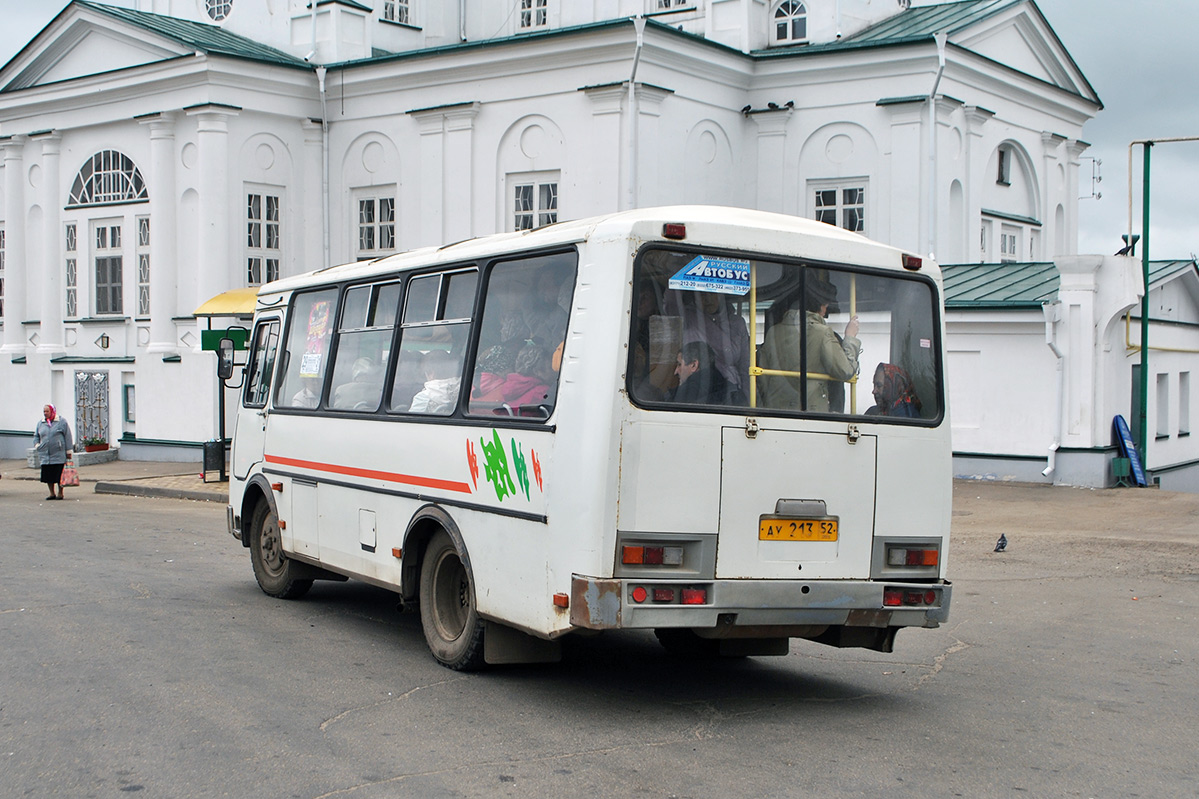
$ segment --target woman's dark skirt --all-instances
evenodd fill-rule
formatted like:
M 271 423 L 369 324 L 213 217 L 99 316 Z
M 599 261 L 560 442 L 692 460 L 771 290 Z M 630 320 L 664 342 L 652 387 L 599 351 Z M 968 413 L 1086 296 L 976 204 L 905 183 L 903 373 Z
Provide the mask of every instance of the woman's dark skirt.
M 45 464 L 41 466 L 41 476 L 40 481 L 49 485 L 60 484 L 61 477 L 65 464 Z

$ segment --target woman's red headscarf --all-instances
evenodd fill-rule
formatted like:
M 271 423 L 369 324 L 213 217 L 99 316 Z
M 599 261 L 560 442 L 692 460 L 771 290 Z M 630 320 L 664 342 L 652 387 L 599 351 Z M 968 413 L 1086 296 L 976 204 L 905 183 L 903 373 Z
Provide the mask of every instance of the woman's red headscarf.
M 906 415 L 898 411 L 905 406 L 911 406 L 918 413 L 921 407 L 920 401 L 915 394 L 914 387 L 907 373 L 899 367 L 889 363 L 881 363 L 878 368 L 883 374 L 883 387 L 879 411 L 884 415 Z
M 55 407 L 51 404 L 47 402 L 46 406 L 49 410 L 49 414 L 47 418 L 47 422 L 54 422 L 57 416 Z

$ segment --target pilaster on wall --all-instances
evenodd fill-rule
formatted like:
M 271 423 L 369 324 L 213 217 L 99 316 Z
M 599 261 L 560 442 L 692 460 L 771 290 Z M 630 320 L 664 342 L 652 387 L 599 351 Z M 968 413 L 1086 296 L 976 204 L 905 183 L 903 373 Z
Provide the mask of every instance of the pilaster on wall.
M 976 190 L 974 183 L 984 175 L 989 152 L 981 145 L 985 126 L 994 116 L 994 112 L 977 106 L 965 106 L 963 110 L 966 134 L 964 145 L 964 185 L 966 232 L 966 260 L 970 262 L 980 262 L 984 260 L 980 244 L 981 224 L 981 205 L 978 199 L 982 193 Z M 992 252 L 995 244 L 988 241 L 988 247 Z
M 229 257 L 229 203 L 240 196 L 240 191 L 234 192 L 230 181 L 228 127 L 229 120 L 241 111 L 237 108 L 213 104 L 186 109 L 188 115 L 197 117 L 198 168 L 199 180 L 198 217 L 198 265 L 196 306 L 233 286 L 245 285 L 243 259 Z M 233 206 L 244 208 L 244 198 Z M 237 271 L 231 274 L 230 270 L 236 267 Z
M 635 203 L 636 207 L 647 207 L 657 205 L 663 201 L 660 192 L 659 168 L 662 161 L 652 144 L 661 141 L 660 132 L 660 119 L 664 100 L 674 92 L 638 83 L 636 91 L 638 120 L 637 125 L 639 142 L 637 149 L 638 163 L 637 167 L 638 183 L 636 190 Z
M 141 123 L 149 128 L 150 142 L 150 168 L 147 187 L 150 200 L 150 339 L 147 351 L 166 355 L 174 354 L 177 349 L 174 317 L 178 315 L 178 273 L 179 269 L 177 243 L 178 207 L 179 199 L 176 195 L 176 160 L 175 115 L 165 113 L 142 119 Z
M 301 271 L 312 271 L 329 265 L 331 261 L 325 229 L 331 222 L 324 214 L 332 212 L 324 207 L 326 201 L 323 174 L 323 129 L 320 120 L 305 119 L 300 122 L 304 145 L 304 156 L 301 176 L 303 217 L 306 222 L 302 234 L 302 257 L 299 267 Z
M 758 157 L 757 180 L 757 209 L 766 211 L 784 213 L 786 171 L 783 167 L 785 163 L 786 151 L 787 126 L 794 112 L 792 108 L 783 107 L 776 110 L 756 112 L 751 116 L 757 127 L 757 147 Z
M 590 127 L 590 157 L 578 165 L 585 171 L 581 176 L 581 184 L 586 185 L 594 206 L 587 210 L 587 215 L 600 212 L 599 209 L 614 210 L 620 208 L 621 199 L 626 193 L 624 183 L 627 178 L 628 170 L 626 160 L 628 156 L 622 143 L 627 139 L 622 133 L 621 125 L 623 101 L 628 92 L 621 83 L 604 86 L 581 89 L 592 103 L 592 123 Z
M 890 229 L 886 240 L 894 246 L 927 253 L 928 241 L 927 210 L 927 140 L 924 132 L 928 113 L 927 100 L 890 104 L 886 107 L 891 113 L 890 142 L 890 197 L 885 199 L 890 208 Z
M 434 246 L 474 236 L 472 215 L 473 199 L 471 190 L 473 178 L 473 125 L 481 106 L 477 101 L 409 112 L 417 122 L 420 136 L 420 195 L 423 199 L 420 212 L 417 246 Z
M 1068 182 L 1061 186 L 1057 185 L 1059 172 L 1057 168 L 1062 144 L 1066 141 L 1065 137 L 1043 130 L 1042 139 L 1042 212 L 1041 257 L 1061 255 L 1056 243 L 1065 231 L 1058 231 L 1056 210 L 1059 204 L 1065 209 L 1068 205 L 1066 194 L 1072 190 Z M 1065 180 L 1064 173 L 1061 180 Z
M 27 311 L 26 299 L 29 269 L 26 258 L 26 220 L 27 210 L 24 195 L 25 178 L 24 149 L 28 137 L 18 134 L 0 142 L 4 156 L 5 206 L 4 212 L 5 246 L 5 280 L 4 339 L 2 352 L 13 357 L 24 355 L 27 344 L 23 326 Z
M 42 250 L 42 263 L 34 265 L 35 270 L 42 275 L 42 295 L 38 350 L 52 357 L 65 352 L 63 275 L 64 263 L 62 258 L 63 236 L 60 223 L 60 211 L 64 203 L 59 193 L 60 159 L 62 135 L 56 131 L 34 138 L 41 145 L 42 177 L 39 201 L 43 209 Z
M 1078 185 L 1080 160 L 1082 153 L 1089 149 L 1090 145 L 1078 140 L 1069 140 L 1066 145 L 1067 158 L 1066 167 L 1066 186 L 1067 190 L 1075 193 Z M 1066 228 L 1064 241 L 1067 251 L 1076 251 L 1078 246 L 1078 220 L 1079 204 L 1076 199 L 1068 197 L 1065 203 L 1065 220 Z

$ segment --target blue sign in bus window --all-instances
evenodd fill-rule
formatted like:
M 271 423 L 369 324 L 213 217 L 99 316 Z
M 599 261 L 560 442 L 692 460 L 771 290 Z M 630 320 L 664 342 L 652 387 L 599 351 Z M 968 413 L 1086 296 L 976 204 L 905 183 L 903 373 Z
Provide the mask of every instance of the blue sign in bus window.
M 722 293 L 742 296 L 749 292 L 750 284 L 750 262 L 745 260 L 709 257 L 700 255 L 694 258 L 669 279 L 669 289 Z

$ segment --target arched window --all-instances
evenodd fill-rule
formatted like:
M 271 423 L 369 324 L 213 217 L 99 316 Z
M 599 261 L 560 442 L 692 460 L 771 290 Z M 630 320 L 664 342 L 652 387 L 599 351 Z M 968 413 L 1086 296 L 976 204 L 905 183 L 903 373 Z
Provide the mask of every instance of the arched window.
M 69 196 L 68 207 L 142 201 L 148 200 L 146 184 L 133 161 L 119 151 L 107 150 L 94 154 L 82 167 L 76 177 Z
M 781 43 L 791 43 L 807 41 L 806 23 L 806 8 L 803 3 L 796 0 L 788 0 L 779 5 L 774 14 L 775 36 L 775 41 Z
M 232 0 L 204 0 L 205 9 L 209 17 L 214 21 L 219 22 L 224 20 L 230 15 L 233 3 Z

